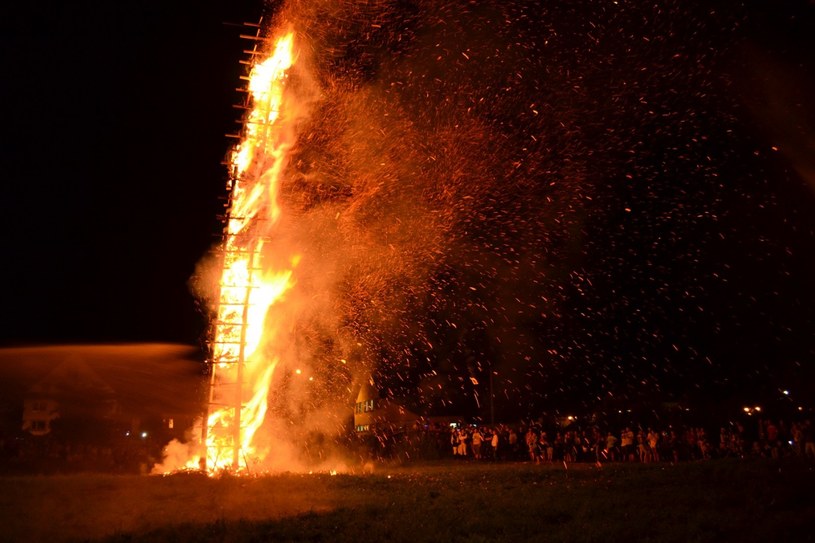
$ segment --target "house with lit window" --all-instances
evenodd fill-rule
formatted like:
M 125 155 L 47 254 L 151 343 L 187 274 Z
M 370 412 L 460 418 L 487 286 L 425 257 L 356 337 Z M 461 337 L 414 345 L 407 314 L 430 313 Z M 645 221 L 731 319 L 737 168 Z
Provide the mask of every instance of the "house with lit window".
M 30 434 L 39 436 L 47 434 L 51 432 L 51 423 L 59 417 L 59 409 L 58 402 L 51 398 L 36 396 L 29 396 L 24 401 L 22 423 L 22 429 Z
M 119 412 L 114 390 L 81 357 L 68 357 L 27 390 L 23 403 L 22 429 L 33 435 L 45 435 L 51 433 L 53 426 L 59 419 L 76 418 L 84 420 L 110 420 Z
M 199 364 L 189 358 L 192 349 L 181 345 L 145 345 L 77 346 L 34 347 L 0 349 L 0 403 L 2 407 L 4 435 L 13 435 L 21 430 L 24 435 L 40 437 L 58 435 L 80 438 L 87 435 L 99 438 L 112 432 L 126 436 L 158 433 L 180 439 L 202 410 L 202 397 L 200 393 L 205 382 L 201 377 Z
M 8 460 L 1 468 L 32 472 L 67 471 L 90 471 L 141 472 L 159 457 L 165 444 L 173 439 L 182 440 L 204 410 L 207 379 L 202 373 L 196 349 L 181 345 L 141 344 L 137 345 L 87 345 L 0 348 L 0 456 Z

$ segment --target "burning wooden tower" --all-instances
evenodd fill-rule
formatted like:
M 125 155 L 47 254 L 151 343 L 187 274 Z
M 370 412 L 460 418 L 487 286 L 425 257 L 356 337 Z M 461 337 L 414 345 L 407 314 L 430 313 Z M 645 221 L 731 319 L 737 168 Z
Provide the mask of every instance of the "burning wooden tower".
M 269 311 L 293 284 L 292 275 L 297 256 L 289 256 L 290 268 L 274 269 L 273 264 L 280 262 L 279 254 L 270 259 L 268 246 L 281 212 L 277 200 L 278 188 L 287 154 L 295 139 L 292 117 L 283 111 L 289 101 L 286 92 L 288 72 L 294 61 L 294 34 L 288 33 L 276 38 L 262 38 L 260 24 L 250 25 L 257 34 L 242 36 L 253 44 L 244 63 L 249 66 L 245 98 L 243 125 L 227 164 L 229 170 L 228 195 L 222 240 L 219 248 L 220 270 L 217 299 L 213 308 L 210 342 L 210 380 L 208 411 L 202 426 L 202 441 L 206 451 L 198 462 L 208 472 L 227 470 L 236 472 L 248 469 L 253 458 L 262 453 L 253 446 L 253 438 L 264 419 L 271 379 L 278 360 L 273 345 L 277 326 Z

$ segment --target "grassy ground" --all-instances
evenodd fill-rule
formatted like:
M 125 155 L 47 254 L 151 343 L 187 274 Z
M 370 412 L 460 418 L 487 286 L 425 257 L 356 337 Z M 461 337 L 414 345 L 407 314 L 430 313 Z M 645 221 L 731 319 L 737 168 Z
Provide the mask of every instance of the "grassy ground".
M 604 541 L 815 541 L 815 466 L 793 461 L 715 461 L 689 464 L 574 466 L 538 466 L 527 464 L 466 464 L 453 462 L 398 468 L 379 467 L 369 475 L 285 475 L 251 478 L 208 478 L 194 474 L 165 477 L 99 476 L 11 477 L 0 479 L 4 491 L 0 500 L 0 541 L 66 541 L 81 540 L 136 541 L 354 541 Z

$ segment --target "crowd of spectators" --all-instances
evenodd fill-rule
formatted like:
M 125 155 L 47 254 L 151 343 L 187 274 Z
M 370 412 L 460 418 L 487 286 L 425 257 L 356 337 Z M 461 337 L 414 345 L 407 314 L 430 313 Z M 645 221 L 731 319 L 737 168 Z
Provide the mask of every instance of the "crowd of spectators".
M 566 462 L 641 462 L 676 462 L 730 457 L 741 458 L 749 456 L 776 458 L 795 455 L 815 461 L 815 441 L 813 437 L 813 423 L 809 420 L 790 423 L 784 421 L 756 420 L 751 424 L 733 423 L 710 433 L 701 427 L 687 426 L 652 427 L 635 425 L 606 430 L 594 425 L 583 428 L 574 423 L 567 427 L 548 428 L 539 424 L 482 426 L 478 425 L 456 425 L 450 428 L 448 450 L 454 458 L 477 460 L 527 460 L 537 463 Z

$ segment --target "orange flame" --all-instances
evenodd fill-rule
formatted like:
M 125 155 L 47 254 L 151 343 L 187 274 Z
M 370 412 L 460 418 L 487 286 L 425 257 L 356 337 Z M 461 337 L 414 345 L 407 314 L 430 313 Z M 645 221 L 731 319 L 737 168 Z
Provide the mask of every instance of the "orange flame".
M 238 471 L 248 468 L 249 461 L 258 454 L 252 441 L 266 414 L 268 393 L 278 359 L 273 356 L 267 357 L 261 349 L 263 343 L 273 337 L 274 330 L 268 331 L 267 313 L 294 284 L 293 273 L 297 258 L 291 258 L 291 269 L 267 271 L 263 264 L 263 236 L 281 215 L 277 199 L 281 175 L 287 154 L 294 142 L 294 131 L 283 112 L 288 71 L 295 61 L 293 32 L 276 40 L 273 52 L 264 60 L 254 65 L 249 75 L 250 109 L 245 118 L 243 137 L 232 153 L 231 162 L 232 189 L 229 213 L 224 233 L 223 266 L 220 281 L 220 292 L 213 325 L 213 371 L 210 392 L 211 413 L 206 422 L 206 468 L 211 473 L 226 469 Z M 188 468 L 198 468 L 199 458 L 187 462 Z

